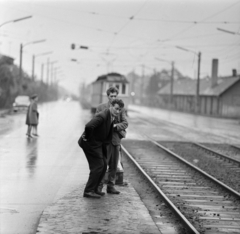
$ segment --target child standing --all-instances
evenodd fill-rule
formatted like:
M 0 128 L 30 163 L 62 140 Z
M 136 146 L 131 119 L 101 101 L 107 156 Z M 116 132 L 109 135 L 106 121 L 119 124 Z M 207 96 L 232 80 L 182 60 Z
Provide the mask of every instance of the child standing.
M 37 95 L 32 95 L 30 99 L 30 104 L 27 111 L 26 121 L 26 125 L 28 125 L 28 127 L 26 135 L 31 138 L 32 138 L 32 132 L 33 130 L 33 135 L 38 136 L 37 132 L 37 128 L 39 115 L 37 108 L 37 102 L 38 98 Z

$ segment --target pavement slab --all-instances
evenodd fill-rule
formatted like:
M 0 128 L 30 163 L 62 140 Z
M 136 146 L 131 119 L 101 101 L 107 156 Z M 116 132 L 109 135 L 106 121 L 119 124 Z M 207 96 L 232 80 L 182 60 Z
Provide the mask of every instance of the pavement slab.
M 57 233 L 55 234 L 64 233 L 77 233 L 88 234 L 92 233 L 105 234 L 120 234 L 124 233 L 129 234 L 151 234 L 157 234 L 161 233 L 152 219 L 147 209 L 141 200 L 134 188 L 130 184 L 127 186 L 116 186 L 121 193 L 118 195 L 107 194 L 99 199 L 84 198 L 83 195 L 84 185 L 82 185 L 60 198 L 44 210 L 38 226 L 37 233 L 42 234 Z

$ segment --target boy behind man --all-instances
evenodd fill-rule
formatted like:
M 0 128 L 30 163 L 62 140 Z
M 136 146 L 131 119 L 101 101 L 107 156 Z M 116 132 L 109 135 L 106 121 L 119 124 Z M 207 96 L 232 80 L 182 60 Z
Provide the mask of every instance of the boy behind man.
M 116 179 L 117 167 L 119 159 L 119 155 L 121 140 L 121 138 L 125 137 L 126 133 L 125 130 L 128 126 L 128 123 L 126 117 L 125 110 L 123 107 L 116 118 L 115 117 L 114 124 L 113 128 L 114 127 L 112 139 L 110 143 L 107 147 L 107 163 L 109 167 L 108 170 L 107 192 L 108 193 L 113 194 L 117 194 L 121 193 L 119 191 L 114 188 Z M 108 108 L 110 108 L 116 99 L 118 95 L 118 89 L 115 87 L 110 87 L 106 92 L 109 100 L 107 103 L 103 103 L 98 106 L 96 110 L 96 114 Z M 99 193 L 103 194 L 104 196 L 104 192 L 102 192 L 104 180 L 104 176 L 98 188 Z

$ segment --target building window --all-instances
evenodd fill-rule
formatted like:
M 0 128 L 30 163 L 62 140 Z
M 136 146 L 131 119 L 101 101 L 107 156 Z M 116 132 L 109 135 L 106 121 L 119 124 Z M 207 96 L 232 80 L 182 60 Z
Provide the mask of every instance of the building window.
M 122 94 L 126 94 L 126 84 L 122 84 Z
M 119 83 L 105 83 L 105 93 L 108 89 L 109 88 L 113 86 L 116 87 L 119 91 L 119 95 L 127 95 L 127 84 Z

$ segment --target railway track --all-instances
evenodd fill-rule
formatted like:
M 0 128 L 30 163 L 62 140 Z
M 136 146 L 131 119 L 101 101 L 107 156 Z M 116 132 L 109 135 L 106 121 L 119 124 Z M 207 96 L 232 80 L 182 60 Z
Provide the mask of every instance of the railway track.
M 240 193 L 240 150 L 233 146 L 228 144 L 223 144 L 209 143 L 209 138 L 205 143 L 199 143 L 186 139 L 182 142 L 176 141 L 159 141 L 159 143 L 179 155 L 186 160 L 191 163 L 203 170 L 227 185 Z M 159 132 L 161 132 L 162 128 L 156 128 L 159 126 L 159 122 L 155 120 L 148 121 L 144 119 L 139 120 L 144 123 L 148 126 L 156 126 L 153 130 L 153 135 L 156 134 L 155 128 L 159 129 Z M 158 138 L 162 139 L 162 136 Z M 201 139 L 204 142 L 204 138 Z M 174 137 L 174 132 L 172 134 Z M 188 135 L 191 136 L 191 134 Z
M 239 150 L 240 150 L 240 146 L 238 145 L 230 145 L 233 147 Z
M 160 142 L 163 146 L 176 153 L 186 160 L 219 180 L 223 183 L 227 185 L 240 193 L 240 180 L 239 182 L 240 174 L 240 163 L 238 160 L 240 156 L 239 154 L 233 154 L 237 151 L 231 151 L 232 148 L 225 144 L 216 144 L 206 143 L 202 144 L 190 142 Z M 228 153 L 228 156 L 222 153 Z
M 240 194 L 236 191 L 206 173 L 155 141 L 151 139 L 151 142 L 143 141 L 128 141 L 124 142 L 123 151 L 125 156 L 129 158 L 152 185 L 165 201 L 182 221 L 190 233 L 202 233 L 206 234 L 221 233 L 240 233 Z
M 211 146 L 209 147 L 203 144 L 198 143 L 194 142 L 192 142 L 192 144 L 206 151 L 206 152 L 211 154 L 217 158 L 218 158 L 223 162 L 232 162 L 234 164 L 235 162 L 235 166 L 230 168 L 234 170 L 235 170 L 236 167 L 237 169 L 237 171 L 240 172 L 240 157 L 235 158 L 230 156 L 228 156 L 225 154 L 218 152 L 218 150 L 213 150 Z M 214 147 L 217 148 L 219 147 Z M 229 147 L 231 147 L 230 145 Z

